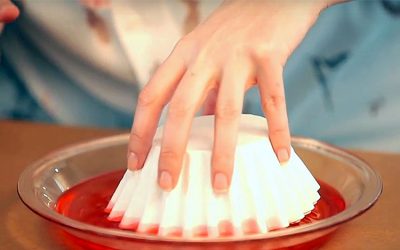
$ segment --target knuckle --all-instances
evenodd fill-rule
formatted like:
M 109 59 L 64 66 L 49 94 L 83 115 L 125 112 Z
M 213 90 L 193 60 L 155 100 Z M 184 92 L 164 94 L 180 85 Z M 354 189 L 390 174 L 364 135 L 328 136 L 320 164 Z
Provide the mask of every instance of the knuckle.
M 250 53 L 256 62 L 266 66 L 278 64 L 281 65 L 288 54 L 287 49 L 287 47 L 283 46 L 275 46 L 272 44 L 267 43 L 260 46 L 258 46 L 252 49 Z
M 285 97 L 282 95 L 272 95 L 268 97 L 263 99 L 262 102 L 262 107 L 265 112 L 268 113 L 274 112 L 282 110 L 285 106 Z
M 189 106 L 188 102 L 183 99 L 179 98 L 176 98 L 171 101 L 171 102 L 168 113 L 169 118 L 182 118 L 186 116 L 190 113 L 191 109 L 190 104 Z
M 143 136 L 135 129 L 134 128 L 131 132 L 130 137 L 130 141 L 139 142 L 144 142 L 145 140 L 144 141 L 144 136 Z
M 255 59 L 262 62 L 267 63 L 271 60 L 271 58 L 274 54 L 275 53 L 274 50 L 271 45 L 267 44 L 263 44 L 265 45 L 255 47 L 252 51 L 252 54 Z
M 141 107 L 147 107 L 153 104 L 154 104 L 157 99 L 156 96 L 150 88 L 146 86 L 143 89 L 140 93 L 138 97 L 138 106 Z
M 186 53 L 184 52 L 188 52 L 196 48 L 196 40 L 192 39 L 189 35 L 185 35 L 187 36 L 182 37 L 177 43 L 175 47 L 175 51 Z
M 224 167 L 224 166 L 228 164 L 233 163 L 233 156 L 234 154 L 230 152 L 218 152 L 220 153 L 216 153 L 213 158 L 214 166 L 218 168 Z
M 138 149 L 147 147 L 149 143 L 147 141 L 144 136 L 134 129 L 133 129 L 130 134 L 130 138 L 129 140 L 130 142 L 129 147 L 129 151 L 134 152 L 138 151 Z
M 277 137 L 281 138 L 280 137 L 288 134 L 288 128 L 284 127 L 280 127 L 282 126 L 278 127 L 275 127 L 270 129 L 269 131 L 269 135 L 273 137 Z
M 268 135 L 274 148 L 289 147 L 290 147 L 290 132 L 288 127 L 283 125 L 282 127 L 278 127 L 272 128 L 269 130 Z
M 232 51 L 232 57 L 237 58 L 242 58 L 248 55 L 251 50 L 251 49 L 248 45 L 244 44 L 240 43 L 242 44 L 237 44 L 233 46 Z
M 161 162 L 165 162 L 169 163 L 165 165 L 168 169 L 168 166 L 170 166 L 172 167 L 170 163 L 174 163 L 178 162 L 179 158 L 179 155 L 177 151 L 173 149 L 169 148 L 167 149 L 162 149 L 160 153 L 160 160 Z
M 233 153 L 225 152 L 223 153 L 215 154 L 213 157 L 212 164 L 212 168 L 213 172 L 221 172 L 230 175 L 233 170 L 234 160 L 234 155 Z
M 228 101 L 216 106 L 216 118 L 222 120 L 233 120 L 237 118 L 238 118 L 242 111 L 240 107 L 237 106 L 234 102 L 235 101 Z

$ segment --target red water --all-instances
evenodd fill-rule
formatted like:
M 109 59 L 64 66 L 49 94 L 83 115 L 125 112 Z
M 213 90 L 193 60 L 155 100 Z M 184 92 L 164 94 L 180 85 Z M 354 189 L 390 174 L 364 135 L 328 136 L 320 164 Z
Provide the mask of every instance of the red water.
M 60 213 L 66 216 L 79 221 L 98 226 L 109 228 L 118 228 L 119 222 L 114 222 L 107 219 L 108 214 L 104 211 L 112 195 L 123 175 L 125 170 L 118 171 L 96 177 L 79 184 L 66 191 L 59 199 L 56 206 L 56 210 Z M 309 223 L 329 217 L 342 211 L 345 207 L 345 201 L 335 189 L 322 181 L 318 181 L 320 188 L 319 193 L 321 197 L 315 206 L 314 210 L 305 217 L 298 223 L 289 226 L 294 227 L 300 225 Z M 219 224 L 220 235 L 229 235 L 233 232 L 232 225 L 227 222 L 223 222 Z M 243 226 L 247 228 L 248 234 L 257 233 L 257 229 L 254 225 L 256 221 L 248 220 Z M 206 230 L 200 230 L 198 236 L 207 236 Z M 158 229 L 148 231 L 148 233 L 153 234 L 157 233 Z

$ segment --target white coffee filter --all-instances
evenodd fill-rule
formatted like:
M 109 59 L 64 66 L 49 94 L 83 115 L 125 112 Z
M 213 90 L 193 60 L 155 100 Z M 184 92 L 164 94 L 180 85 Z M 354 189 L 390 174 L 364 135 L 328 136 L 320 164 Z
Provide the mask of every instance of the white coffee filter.
M 282 165 L 278 161 L 267 135 L 267 123 L 265 118 L 252 115 L 241 115 L 232 179 L 229 191 L 225 194 L 214 194 L 211 183 L 211 155 L 213 143 L 214 127 L 214 116 L 202 116 L 194 119 L 180 176 L 177 185 L 172 191 L 168 192 L 161 190 L 157 183 L 157 173 L 162 127 L 158 130 L 143 169 L 139 171 L 133 171 L 127 170 L 109 203 L 106 211 L 110 211 L 109 220 L 120 221 L 121 228 L 166 236 L 196 237 L 200 236 L 215 237 L 227 235 L 241 236 L 245 234 L 262 233 L 281 228 L 287 227 L 292 223 L 300 220 L 313 209 L 319 198 L 319 185 L 292 148 L 289 162 Z

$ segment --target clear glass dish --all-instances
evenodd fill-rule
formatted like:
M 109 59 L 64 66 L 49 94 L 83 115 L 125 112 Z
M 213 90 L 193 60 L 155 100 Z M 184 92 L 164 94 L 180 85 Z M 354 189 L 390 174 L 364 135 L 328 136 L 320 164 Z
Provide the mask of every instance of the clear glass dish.
M 56 212 L 54 208 L 58 199 L 64 191 L 81 182 L 104 173 L 125 168 L 126 151 L 128 139 L 128 135 L 118 135 L 71 146 L 52 153 L 28 167 L 21 175 L 18 184 L 18 193 L 22 201 L 33 211 L 39 215 L 59 225 L 73 244 L 83 245 L 87 248 L 95 246 L 98 250 L 102 246 L 120 249 L 152 248 L 163 249 L 234 249 L 238 248 L 265 249 L 272 249 L 290 247 L 309 249 L 323 244 L 339 225 L 358 216 L 367 210 L 376 202 L 382 191 L 382 182 L 378 174 L 363 161 L 351 154 L 338 148 L 315 140 L 304 138 L 292 138 L 292 145 L 316 178 L 323 181 L 336 189 L 343 197 L 346 203 L 346 209 L 338 214 L 313 223 L 262 234 L 249 235 L 240 238 L 226 237 L 214 239 L 202 238 L 185 239 L 162 237 L 140 234 L 130 231 L 104 228 L 83 223 L 66 217 Z

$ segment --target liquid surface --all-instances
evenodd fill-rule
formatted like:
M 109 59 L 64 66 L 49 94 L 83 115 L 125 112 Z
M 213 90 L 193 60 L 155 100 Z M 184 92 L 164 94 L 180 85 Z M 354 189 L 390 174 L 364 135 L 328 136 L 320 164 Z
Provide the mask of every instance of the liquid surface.
M 123 175 L 126 170 L 118 170 L 120 171 L 113 172 L 90 179 L 71 188 L 62 195 L 59 199 L 56 206 L 56 211 L 70 218 L 86 223 L 107 228 L 118 228 L 119 222 L 115 222 L 107 220 L 108 214 L 104 210 Z M 332 216 L 344 210 L 345 208 L 345 202 L 341 195 L 333 188 L 327 184 L 321 181 L 318 181 L 320 188 L 319 193 L 321 197 L 315 206 L 314 210 L 303 218 L 300 222 L 289 225 L 292 227 L 309 223 Z

